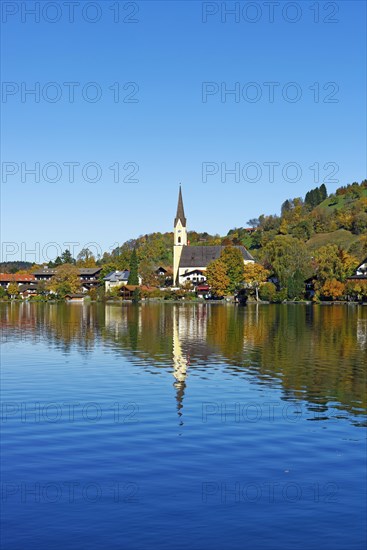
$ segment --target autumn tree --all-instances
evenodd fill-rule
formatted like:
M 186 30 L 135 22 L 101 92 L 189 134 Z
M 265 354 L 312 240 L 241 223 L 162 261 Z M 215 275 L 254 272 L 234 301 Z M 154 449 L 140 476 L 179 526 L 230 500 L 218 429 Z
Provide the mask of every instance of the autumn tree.
M 256 301 L 258 301 L 259 297 L 259 288 L 261 283 L 265 282 L 270 274 L 271 273 L 261 265 L 257 263 L 246 263 L 243 267 L 243 279 L 246 284 L 255 289 Z
M 96 261 L 94 256 L 90 249 L 86 248 L 83 248 L 80 252 L 77 257 L 77 265 L 82 266 L 88 268 L 95 267 L 96 265 Z
M 13 298 L 17 297 L 19 294 L 19 288 L 17 283 L 13 282 L 9 284 L 7 288 L 7 293 Z
M 362 301 L 367 300 L 367 279 L 356 279 L 354 280 L 348 280 L 346 283 L 345 293 L 351 300 L 358 301 Z
M 207 282 L 211 289 L 214 295 L 221 297 L 226 294 L 230 285 L 230 280 L 227 274 L 226 266 L 220 258 L 209 263 L 206 270 L 206 274 Z
M 321 289 L 321 295 L 326 298 L 330 298 L 334 300 L 340 299 L 344 296 L 345 292 L 345 285 L 341 282 L 333 278 L 334 279 L 327 280 L 324 284 Z
M 48 290 L 54 293 L 63 298 L 66 295 L 70 293 L 75 293 L 80 290 L 80 286 L 79 271 L 77 267 L 71 264 L 63 264 L 62 266 L 58 267 L 56 273 L 52 278 L 47 285 Z
M 343 282 L 347 276 L 351 275 L 358 262 L 357 262 L 355 258 L 336 245 L 330 244 L 319 248 L 315 253 L 313 262 L 316 273 L 316 277 L 319 290 L 327 280 L 335 279 Z

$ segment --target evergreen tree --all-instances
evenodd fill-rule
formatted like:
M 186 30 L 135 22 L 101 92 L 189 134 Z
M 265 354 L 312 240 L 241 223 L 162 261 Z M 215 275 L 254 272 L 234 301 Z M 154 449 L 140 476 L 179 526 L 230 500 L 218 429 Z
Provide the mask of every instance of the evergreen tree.
M 128 284 L 131 285 L 137 285 L 139 284 L 138 271 L 138 261 L 136 251 L 136 249 L 134 248 L 131 255 L 130 264 L 130 272 L 128 280 Z
M 292 201 L 287 199 L 282 205 L 281 208 L 281 214 L 283 217 L 285 213 L 289 212 L 292 208 Z
M 75 263 L 75 261 L 71 254 L 71 252 L 67 249 L 62 253 L 61 258 L 63 264 L 71 264 Z M 56 261 L 55 262 L 56 264 Z
M 325 200 L 328 196 L 327 190 L 325 184 L 322 184 L 320 187 L 320 189 L 321 201 Z

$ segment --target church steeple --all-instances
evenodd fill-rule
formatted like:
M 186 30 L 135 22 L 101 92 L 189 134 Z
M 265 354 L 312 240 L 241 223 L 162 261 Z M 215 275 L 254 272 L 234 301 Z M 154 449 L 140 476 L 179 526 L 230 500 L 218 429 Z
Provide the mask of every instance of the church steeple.
M 183 202 L 181 189 L 181 185 L 180 184 L 177 211 L 174 223 L 175 228 L 179 220 L 181 221 L 182 227 L 186 227 L 186 218 L 185 216 Z
M 187 236 L 186 219 L 184 211 L 181 187 L 180 185 L 179 192 L 177 211 L 176 216 L 174 222 L 174 236 L 173 259 L 173 278 L 174 284 L 178 284 L 179 280 L 179 268 L 180 260 L 182 252 L 184 246 L 187 246 Z

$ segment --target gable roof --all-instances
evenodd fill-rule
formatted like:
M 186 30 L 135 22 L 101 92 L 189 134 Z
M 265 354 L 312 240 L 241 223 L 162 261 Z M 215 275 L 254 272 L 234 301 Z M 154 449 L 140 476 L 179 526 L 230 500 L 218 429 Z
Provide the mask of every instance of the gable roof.
M 125 271 L 113 271 L 104 277 L 104 281 L 115 282 L 120 282 L 127 281 L 131 272 L 128 270 L 123 270 Z
M 95 267 L 91 268 L 78 268 L 79 276 L 88 275 L 96 275 L 100 272 L 102 268 L 100 267 Z M 56 274 L 57 272 L 57 268 L 48 268 L 46 267 L 32 273 L 36 276 L 48 275 L 51 276 Z
M 363 265 L 367 264 L 367 256 L 358 266 L 356 270 L 358 271 Z
M 179 267 L 181 268 L 188 267 L 206 267 L 210 262 L 219 258 L 223 249 L 227 248 L 222 245 L 217 245 L 215 246 L 183 246 Z M 244 260 L 250 261 L 254 261 L 254 259 L 244 246 L 236 246 L 233 248 L 238 248 L 242 254 Z
M 0 276 L 0 281 L 5 282 L 33 282 L 36 280 L 35 279 L 34 275 L 24 274 L 7 274 L 1 273 Z

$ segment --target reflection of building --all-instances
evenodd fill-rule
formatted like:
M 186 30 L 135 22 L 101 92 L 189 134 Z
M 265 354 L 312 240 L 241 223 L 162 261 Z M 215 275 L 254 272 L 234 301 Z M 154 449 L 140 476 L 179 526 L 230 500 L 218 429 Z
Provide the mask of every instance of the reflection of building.
M 180 325 L 180 312 L 177 306 L 173 306 L 173 375 L 177 381 L 174 384 L 176 391 L 177 408 L 179 417 L 182 416 L 183 401 L 186 385 L 186 381 L 188 362 L 188 358 L 183 355 L 180 337 L 180 333 L 182 329 Z
M 197 359 L 201 349 L 205 355 L 208 348 L 206 342 L 207 332 L 207 309 L 206 304 L 199 304 L 189 308 L 182 307 L 174 304 L 173 309 L 173 375 L 176 380 L 174 384 L 176 391 L 177 408 L 179 416 L 182 417 L 183 399 L 185 394 L 187 373 L 190 363 L 190 349 L 192 348 Z
M 181 189 L 180 187 L 176 217 L 174 222 L 173 273 L 173 282 L 177 285 L 184 284 L 192 273 L 191 283 L 196 276 L 196 283 L 204 282 L 205 272 L 209 263 L 219 258 L 225 246 L 218 245 L 214 246 L 189 246 L 187 235 L 186 219 L 184 209 Z M 244 246 L 236 246 L 240 251 L 243 257 L 245 263 L 254 263 L 254 259 Z

